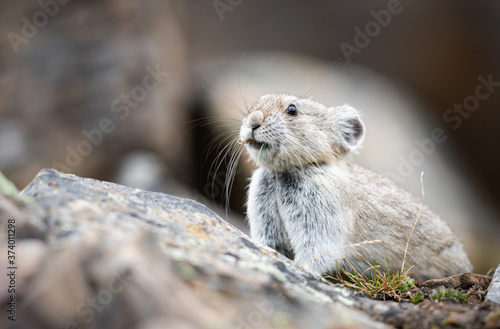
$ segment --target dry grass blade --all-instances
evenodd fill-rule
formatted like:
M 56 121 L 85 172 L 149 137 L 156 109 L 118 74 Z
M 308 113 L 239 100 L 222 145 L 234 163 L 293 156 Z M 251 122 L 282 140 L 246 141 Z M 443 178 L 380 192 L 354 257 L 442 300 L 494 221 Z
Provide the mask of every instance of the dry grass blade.
M 421 183 L 422 199 L 419 211 L 413 227 L 411 231 L 407 241 L 403 259 L 401 270 L 402 273 L 404 269 L 407 256 L 407 252 L 409 245 L 410 240 L 416 226 L 418 222 L 422 209 L 424 203 L 425 195 L 423 180 L 423 177 L 424 173 L 422 170 L 421 177 Z
M 368 269 L 361 273 L 348 261 L 344 259 L 342 260 L 352 269 L 349 271 L 344 267 L 337 263 L 338 269 L 336 277 L 328 276 L 326 277 L 335 282 L 340 282 L 345 286 L 364 293 L 372 298 L 381 297 L 384 299 L 388 298 L 399 301 L 401 292 L 405 291 L 413 286 L 414 282 L 410 277 L 410 269 L 405 269 L 399 273 L 390 273 L 388 267 L 387 263 L 385 263 L 385 272 L 379 271 L 380 265 L 369 263 L 362 255 L 358 253 L 358 256 L 369 265 Z
M 378 243 L 383 242 L 380 240 L 367 240 L 369 241 L 365 241 L 358 243 L 349 245 L 336 248 L 323 253 L 320 255 L 310 260 L 302 265 L 300 266 L 303 267 L 313 261 L 331 252 L 342 249 L 354 247 L 358 247 L 362 245 Z

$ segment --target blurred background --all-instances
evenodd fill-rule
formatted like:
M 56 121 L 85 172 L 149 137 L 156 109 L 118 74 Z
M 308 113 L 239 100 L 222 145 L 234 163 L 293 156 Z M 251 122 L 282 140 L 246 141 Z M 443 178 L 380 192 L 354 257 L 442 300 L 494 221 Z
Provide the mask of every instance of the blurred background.
M 450 224 L 463 241 L 477 272 L 484 273 L 500 262 L 500 174 L 499 137 L 500 110 L 500 3 L 496 1 L 317 1 L 313 3 L 296 0 L 256 1 L 240 0 L 188 1 L 150 0 L 112 0 L 94 1 L 43 0 L 37 1 L 2 1 L 0 8 L 0 170 L 21 189 L 43 168 L 50 167 L 79 175 L 195 199 L 206 204 L 244 231 L 248 231 L 244 219 L 245 186 L 254 167 L 242 156 L 227 210 L 222 203 L 228 174 L 227 163 L 236 150 L 226 147 L 233 141 L 244 111 L 264 92 L 285 92 L 309 97 L 330 106 L 349 103 L 362 113 L 367 129 L 364 147 L 355 157 L 357 161 L 393 179 L 420 198 L 420 173 L 425 170 L 426 203 Z

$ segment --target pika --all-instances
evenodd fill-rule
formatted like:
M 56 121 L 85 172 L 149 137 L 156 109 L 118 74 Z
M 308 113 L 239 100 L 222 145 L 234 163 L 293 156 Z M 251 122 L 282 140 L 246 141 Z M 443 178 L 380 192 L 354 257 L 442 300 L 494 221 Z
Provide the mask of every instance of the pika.
M 421 207 L 421 201 L 388 179 L 353 162 L 349 155 L 360 147 L 365 134 L 365 128 L 357 111 L 348 105 L 329 107 L 311 100 L 284 94 L 266 94 L 259 99 L 243 120 L 240 130 L 239 140 L 259 167 L 252 176 L 248 191 L 247 212 L 251 238 L 256 242 L 267 245 L 318 275 L 336 271 L 338 263 L 345 259 L 361 272 L 369 268 L 368 264 L 357 256 L 358 252 L 370 263 L 387 264 L 390 272 L 400 270 L 407 241 Z M 411 266 L 412 278 L 422 281 L 472 271 L 472 266 L 461 244 L 448 225 L 424 205 L 409 244 L 406 265 Z M 353 248 L 337 248 L 361 242 L 367 240 L 381 240 L 381 243 L 363 245 Z

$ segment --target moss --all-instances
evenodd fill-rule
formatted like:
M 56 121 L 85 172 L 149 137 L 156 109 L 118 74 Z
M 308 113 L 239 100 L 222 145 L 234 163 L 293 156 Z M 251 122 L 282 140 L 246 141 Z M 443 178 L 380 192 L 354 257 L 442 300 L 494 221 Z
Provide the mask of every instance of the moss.
M 186 280 L 190 280 L 194 277 L 196 272 L 194 268 L 189 264 L 183 261 L 179 261 L 175 263 L 175 269 L 178 274 L 182 279 Z
M 168 251 L 170 255 L 174 261 L 189 261 L 192 265 L 196 266 L 199 264 L 199 260 L 192 255 L 188 254 L 184 251 L 181 249 L 174 249 L 169 251 Z
M 258 256 L 248 248 L 245 247 L 240 250 L 240 254 L 245 256 L 249 259 L 253 261 L 257 261 L 259 260 L 259 256 Z
M 286 282 L 286 278 L 284 274 L 276 268 L 272 266 L 256 262 L 251 262 L 241 261 L 238 263 L 240 267 L 247 268 L 256 269 L 264 273 L 270 274 L 275 277 L 278 281 L 282 282 Z
M 453 289 L 447 289 L 441 288 L 434 292 L 431 296 L 431 298 L 436 301 L 440 302 L 444 299 L 448 298 L 449 299 L 453 299 L 461 303 L 467 303 L 469 302 L 468 297 L 467 295 L 457 290 Z
M 424 295 L 422 293 L 418 292 L 416 294 L 411 297 L 411 299 L 412 303 L 417 304 L 421 302 L 424 298 Z
M 121 196 L 115 193 L 112 193 L 108 192 L 107 195 L 108 198 L 114 201 L 119 202 L 124 202 L 124 204 L 126 200 Z
M 29 204 L 33 204 L 34 200 L 28 196 L 21 192 L 19 192 L 15 185 L 2 174 L 0 172 L 0 193 L 8 197 L 12 197 L 19 201 Z
M 19 192 L 13 183 L 7 179 L 3 176 L 0 176 L 0 192 L 5 195 L 10 196 L 12 196 L 18 194 Z
M 306 287 L 305 289 L 313 295 L 317 301 L 320 301 L 326 303 L 332 303 L 333 301 L 330 297 L 325 294 L 314 289 L 310 287 Z
M 190 246 L 195 247 L 199 246 L 203 246 L 207 243 L 204 240 L 197 237 L 191 235 L 186 237 L 185 240 Z
M 354 304 L 355 303 L 351 300 L 340 295 L 339 296 L 338 294 L 337 299 L 345 305 L 348 306 L 353 306 Z
M 278 312 L 274 314 L 272 320 L 272 324 L 276 327 L 288 327 L 290 324 L 290 319 L 294 318 L 293 317 L 290 313 L 284 312 Z

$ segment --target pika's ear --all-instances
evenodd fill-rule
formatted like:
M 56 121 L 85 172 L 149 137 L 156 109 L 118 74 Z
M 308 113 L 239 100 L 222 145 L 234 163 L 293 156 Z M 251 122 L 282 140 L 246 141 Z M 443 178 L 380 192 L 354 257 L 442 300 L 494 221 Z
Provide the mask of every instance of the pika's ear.
M 354 108 L 348 105 L 344 105 L 336 108 L 338 116 L 338 129 L 344 145 L 349 150 L 354 151 L 360 147 L 365 135 L 365 128 L 363 122 L 362 122 L 358 113 Z

